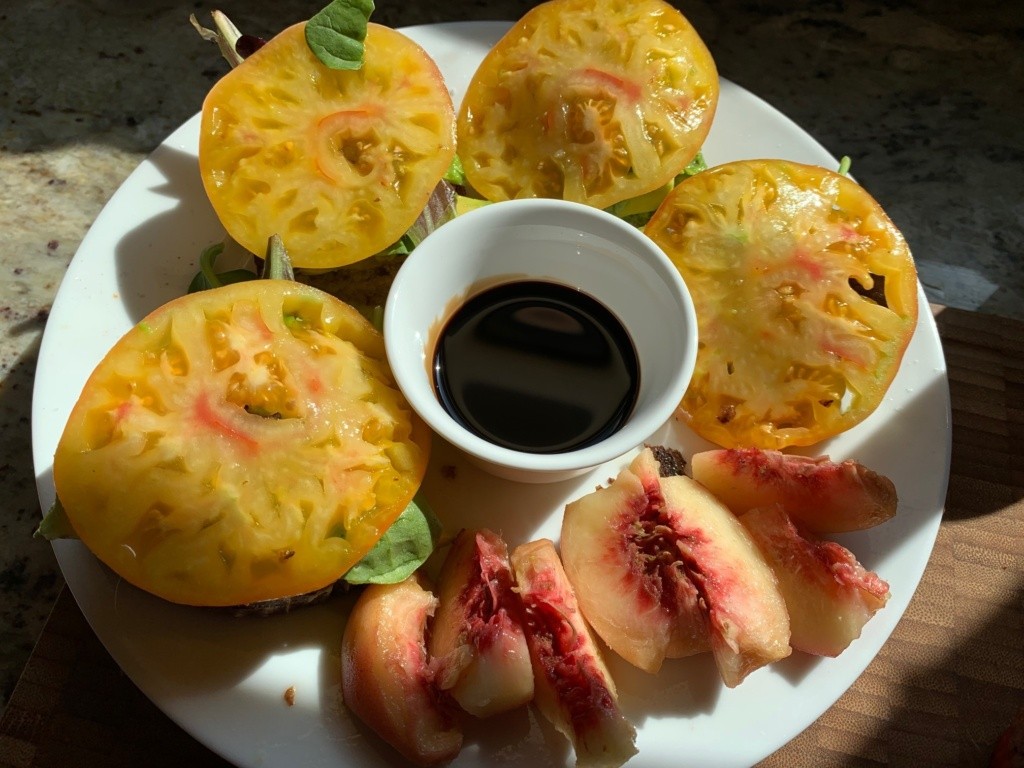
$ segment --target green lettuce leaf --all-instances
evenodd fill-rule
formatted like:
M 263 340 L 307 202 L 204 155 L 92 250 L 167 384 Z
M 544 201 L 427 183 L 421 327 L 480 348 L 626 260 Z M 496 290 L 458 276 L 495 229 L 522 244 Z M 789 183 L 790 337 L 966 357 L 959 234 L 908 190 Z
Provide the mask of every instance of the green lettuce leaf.
M 465 187 L 467 182 L 463 165 L 458 155 L 455 155 L 448 169 L 442 178 L 446 181 L 458 187 Z
M 676 184 L 687 178 L 707 169 L 707 165 L 701 150 L 695 156 L 691 161 L 675 179 Z
M 686 179 L 708 169 L 702 153 L 698 153 L 684 169 L 665 185 L 648 193 L 624 200 L 614 204 L 605 210 L 622 219 L 633 226 L 640 228 L 644 227 L 665 198 L 674 187 Z

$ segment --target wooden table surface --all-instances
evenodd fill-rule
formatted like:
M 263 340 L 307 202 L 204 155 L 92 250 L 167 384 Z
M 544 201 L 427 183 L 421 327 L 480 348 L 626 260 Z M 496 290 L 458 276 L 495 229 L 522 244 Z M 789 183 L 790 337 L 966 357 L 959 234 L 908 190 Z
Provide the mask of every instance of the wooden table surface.
M 1000 732 L 1024 709 L 1024 323 L 951 309 L 935 310 L 949 372 L 953 425 L 951 474 L 944 517 L 931 559 L 908 610 L 874 661 L 841 699 L 798 737 L 760 764 L 765 768 L 797 766 L 986 766 Z M 127 679 L 94 636 L 67 589 L 61 595 L 0 721 L 0 768 L 61 768 L 130 766 L 224 768 L 228 765 L 173 724 Z M 630 764 L 642 765 L 642 754 Z

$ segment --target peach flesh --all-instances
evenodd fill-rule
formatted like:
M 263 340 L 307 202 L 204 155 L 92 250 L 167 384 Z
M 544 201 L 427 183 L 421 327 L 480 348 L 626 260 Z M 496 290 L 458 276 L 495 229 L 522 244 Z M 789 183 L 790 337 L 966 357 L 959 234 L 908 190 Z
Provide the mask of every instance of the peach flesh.
M 684 569 L 696 588 L 707 613 L 712 652 L 724 684 L 733 688 L 756 669 L 786 657 L 791 653 L 789 618 L 774 575 L 750 536 L 734 515 L 702 486 L 686 476 L 663 479 L 662 486 L 667 508 L 674 519 L 673 528 Z
M 360 596 L 346 624 L 342 642 L 342 692 L 345 705 L 383 739 L 416 765 L 429 766 L 451 761 L 461 749 L 462 735 L 434 685 L 424 641 L 424 633 L 437 601 L 433 594 L 423 588 L 413 576 L 398 584 L 368 586 Z
M 897 492 L 891 480 L 852 460 L 833 462 L 827 457 L 812 458 L 753 448 L 712 450 L 698 453 L 691 457 L 691 475 L 738 515 L 754 508 L 779 503 L 808 530 L 821 534 L 844 532 L 865 529 L 882 523 L 894 516 L 897 508 Z
M 611 768 L 621 765 L 636 753 L 634 728 L 619 710 L 614 683 L 578 607 L 573 591 L 551 541 L 543 539 L 519 546 L 512 554 L 511 560 L 525 611 L 525 629 L 535 673 L 535 700 L 540 710 L 573 745 L 579 767 L 604 766 Z
M 567 505 L 562 528 L 562 552 L 568 576 L 574 584 L 583 614 L 610 647 L 639 668 L 656 673 L 664 659 L 712 649 L 724 683 L 732 688 L 755 669 L 790 654 L 788 616 L 774 576 L 755 544 L 732 513 L 700 485 L 685 476 L 660 477 L 652 451 L 647 448 L 611 484 Z
M 794 648 L 815 655 L 836 657 L 859 637 L 865 624 L 889 599 L 889 585 L 875 574 L 863 568 L 851 552 L 835 542 L 821 540 L 798 527 L 780 505 L 749 511 L 739 518 L 751 534 L 776 574 L 790 616 L 791 626 L 791 643 Z
M 710 650 L 706 621 L 698 605 L 699 594 L 680 564 L 663 511 L 664 502 L 656 463 L 646 450 L 608 486 L 566 505 L 560 541 L 563 562 L 585 618 L 610 648 L 632 664 L 654 674 L 665 660 Z
M 530 656 L 521 624 L 521 602 L 515 592 L 506 544 L 495 532 L 484 529 L 479 531 L 467 530 L 460 532 L 446 558 L 439 577 L 439 605 L 433 621 L 430 642 L 430 653 L 438 667 L 437 681 L 441 690 L 448 690 L 464 710 L 478 717 L 486 717 L 521 706 L 532 700 L 534 685 Z

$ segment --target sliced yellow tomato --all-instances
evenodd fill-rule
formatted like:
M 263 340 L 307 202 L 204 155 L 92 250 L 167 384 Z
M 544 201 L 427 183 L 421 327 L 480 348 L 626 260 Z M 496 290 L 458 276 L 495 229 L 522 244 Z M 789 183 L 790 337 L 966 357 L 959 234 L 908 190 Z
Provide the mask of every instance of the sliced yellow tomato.
M 370 23 L 366 34 L 364 63 L 360 70 L 342 71 L 327 68 L 309 50 L 301 23 L 286 29 L 218 81 L 203 104 L 198 160 L 204 185 L 215 212 L 230 235 L 249 250 L 262 256 L 270 235 L 280 234 L 295 266 L 326 269 L 352 263 L 375 254 L 398 240 L 417 218 L 455 153 L 455 115 L 449 92 L 435 63 L 416 43 L 393 29 Z
M 370 549 L 411 500 L 422 479 L 429 450 L 429 432 L 412 413 L 392 380 L 381 335 L 353 308 L 314 288 L 289 281 L 262 280 L 231 285 L 182 297 L 156 310 L 119 340 L 92 374 L 70 416 L 54 457 L 55 490 L 77 534 L 94 554 L 130 583 L 173 602 L 197 605 L 237 605 L 307 593 L 335 582 Z
M 490 51 L 473 77 L 461 107 L 458 124 L 459 152 L 469 183 L 489 200 L 535 197 L 562 198 L 601 207 L 660 188 L 682 170 L 698 152 L 710 128 L 718 99 L 719 81 L 713 59 L 697 33 L 680 12 L 661 0 L 551 0 L 529 11 Z
M 877 408 L 896 373 L 916 325 L 918 306 L 916 269 L 906 241 L 876 201 L 861 186 L 845 176 L 821 168 L 778 160 L 732 162 L 697 174 L 675 187 L 644 230 L 674 261 L 693 295 L 698 319 L 699 347 L 695 372 L 679 412 L 698 434 L 724 447 L 778 448 L 812 444 L 855 426 Z

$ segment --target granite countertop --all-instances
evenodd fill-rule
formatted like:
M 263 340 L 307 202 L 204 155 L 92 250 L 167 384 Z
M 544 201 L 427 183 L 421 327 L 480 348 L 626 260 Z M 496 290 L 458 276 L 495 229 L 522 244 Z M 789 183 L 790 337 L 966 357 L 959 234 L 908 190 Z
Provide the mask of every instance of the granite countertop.
M 1024 25 L 1014 5 L 940 0 L 776 3 L 732 1 L 676 0 L 712 50 L 721 74 L 759 95 L 814 135 L 834 156 L 850 155 L 855 176 L 883 205 L 910 242 L 930 300 L 957 307 L 1024 319 L 1024 210 L 1019 189 L 1024 151 L 1024 104 L 1019 97 L 1024 77 Z M 244 31 L 267 37 L 285 25 L 309 16 L 321 4 L 291 0 L 230 0 L 214 5 L 156 0 L 125 3 L 108 0 L 39 0 L 8 5 L 0 14 L 0 69 L 8 74 L 0 103 L 0 176 L 2 183 L 0 270 L 7 275 L 0 300 L 0 482 L 5 501 L 0 508 L 0 707 L 6 700 L 63 582 L 49 545 L 31 537 L 39 515 L 31 456 L 30 413 L 35 362 L 48 312 L 70 259 L 101 208 L 134 167 L 170 132 L 199 109 L 206 90 L 225 69 L 214 48 L 197 37 L 186 17 L 221 7 Z M 510 0 L 454 0 L 441 11 L 434 4 L 380 1 L 373 20 L 395 26 L 465 19 L 516 19 L 535 3 Z

